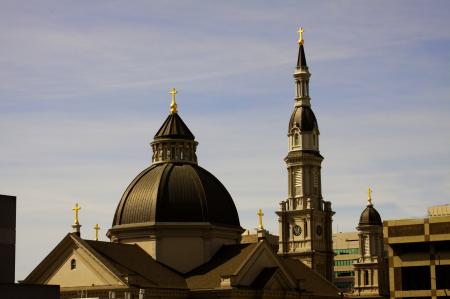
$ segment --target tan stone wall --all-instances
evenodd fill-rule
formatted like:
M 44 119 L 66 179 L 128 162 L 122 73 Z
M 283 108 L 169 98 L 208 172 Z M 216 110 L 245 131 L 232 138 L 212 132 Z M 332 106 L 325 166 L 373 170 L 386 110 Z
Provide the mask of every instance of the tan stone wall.
M 61 267 L 54 272 L 54 274 L 44 283 L 51 285 L 60 285 L 62 289 L 65 287 L 96 286 L 115 285 L 119 285 L 119 282 L 106 270 L 79 249 L 77 249 L 70 255 L 69 255 Z M 72 269 L 71 264 L 74 259 L 76 268 Z

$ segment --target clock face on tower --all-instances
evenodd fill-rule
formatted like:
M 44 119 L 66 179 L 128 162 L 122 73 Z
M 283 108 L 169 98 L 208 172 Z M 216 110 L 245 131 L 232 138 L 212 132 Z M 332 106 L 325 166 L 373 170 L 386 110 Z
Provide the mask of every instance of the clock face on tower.
M 300 226 L 299 225 L 295 225 L 294 227 L 293 225 L 293 234 L 296 236 L 300 236 L 302 232 L 302 230 Z

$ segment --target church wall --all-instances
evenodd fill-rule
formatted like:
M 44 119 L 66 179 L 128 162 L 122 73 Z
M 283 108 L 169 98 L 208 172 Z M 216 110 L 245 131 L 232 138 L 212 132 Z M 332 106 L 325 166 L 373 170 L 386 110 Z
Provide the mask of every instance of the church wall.
M 169 224 L 160 224 L 153 226 L 149 226 L 147 230 L 141 230 L 141 228 L 134 230 L 114 231 L 111 235 L 111 241 L 126 244 L 135 244 L 139 246 L 156 260 L 160 261 L 181 272 L 186 272 L 202 264 L 207 261 L 219 250 L 222 245 L 235 244 L 239 244 L 242 231 L 238 229 L 214 226 L 208 223 L 194 223 L 190 224 L 173 222 Z
M 199 237 L 164 237 L 159 240 L 156 249 L 157 260 L 164 263 L 169 266 L 176 269 L 181 272 L 186 272 L 204 263 L 205 261 L 205 255 L 204 240 Z
M 92 261 L 85 258 L 75 250 L 53 275 L 48 280 L 45 284 L 55 285 L 59 285 L 62 287 L 72 287 L 100 285 L 105 285 L 118 284 L 112 276 L 102 271 L 103 270 Z M 72 269 L 73 260 L 75 260 L 75 269 Z
M 182 272 L 187 272 L 206 262 L 219 250 L 222 245 L 238 243 L 236 239 L 224 238 L 210 238 L 174 236 L 172 237 L 162 237 L 158 239 L 158 242 L 155 248 L 156 255 L 156 259 Z
M 156 259 L 156 243 L 155 239 L 147 238 L 149 239 L 138 238 L 140 239 L 134 238 L 136 239 L 130 238 L 132 239 L 124 239 L 119 243 L 128 244 L 135 244 L 142 248 L 145 251 L 154 258 Z

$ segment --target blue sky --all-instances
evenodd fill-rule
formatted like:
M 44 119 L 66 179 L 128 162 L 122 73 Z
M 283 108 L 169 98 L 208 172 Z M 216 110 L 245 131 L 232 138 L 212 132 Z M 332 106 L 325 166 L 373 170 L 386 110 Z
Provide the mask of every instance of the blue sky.
M 0 193 L 18 196 L 16 278 L 23 279 L 71 229 L 73 204 L 81 203 L 80 219 L 83 237 L 93 238 L 93 225 L 99 222 L 103 241 L 122 193 L 133 177 L 150 164 L 151 150 L 148 144 L 169 112 L 169 88 L 177 87 L 180 114 L 197 138 L 199 164 L 213 173 L 222 181 L 234 198 L 243 228 L 257 227 L 257 208 L 264 209 L 266 228 L 277 233 L 277 222 L 274 212 L 287 193 L 286 169 L 283 159 L 287 153 L 287 124 L 294 105 L 293 71 L 296 62 L 298 26 L 305 27 L 305 49 L 311 73 L 312 106 L 319 121 L 321 144 L 324 200 L 331 200 L 335 211 L 334 228 L 343 231 L 353 230 L 366 203 L 367 186 L 373 187 L 374 204 L 384 219 L 425 216 L 428 205 L 450 203 L 450 25 L 448 1 L 281 1 L 8 1 L 1 0 L 0 16 Z

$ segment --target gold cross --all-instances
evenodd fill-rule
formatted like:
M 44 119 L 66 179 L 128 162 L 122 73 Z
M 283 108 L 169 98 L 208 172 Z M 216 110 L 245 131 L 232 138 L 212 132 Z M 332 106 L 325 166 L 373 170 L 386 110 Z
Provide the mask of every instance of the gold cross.
M 177 93 L 178 93 L 176 89 L 174 88 L 172 88 L 169 93 L 172 97 L 172 101 L 170 107 L 170 111 L 173 115 L 173 113 L 177 113 L 177 106 L 175 98 Z
M 371 206 L 372 202 L 372 190 L 369 186 L 368 191 L 368 202 Z
M 79 224 L 78 213 L 80 209 L 81 211 L 81 208 L 77 202 L 74 208 L 71 209 L 75 212 L 73 213 L 75 213 L 74 224 L 78 225 Z
M 100 229 L 99 225 L 97 223 L 94 228 L 95 232 L 95 240 L 98 241 L 98 232 Z
M 263 214 L 262 209 L 259 209 L 259 210 L 257 214 L 259 217 L 259 224 L 258 229 L 264 229 L 262 219 L 263 215 L 264 217 L 264 212 Z
M 299 35 L 300 35 L 299 38 L 298 43 L 303 45 L 304 44 L 303 35 L 304 30 L 302 26 L 298 31 Z

